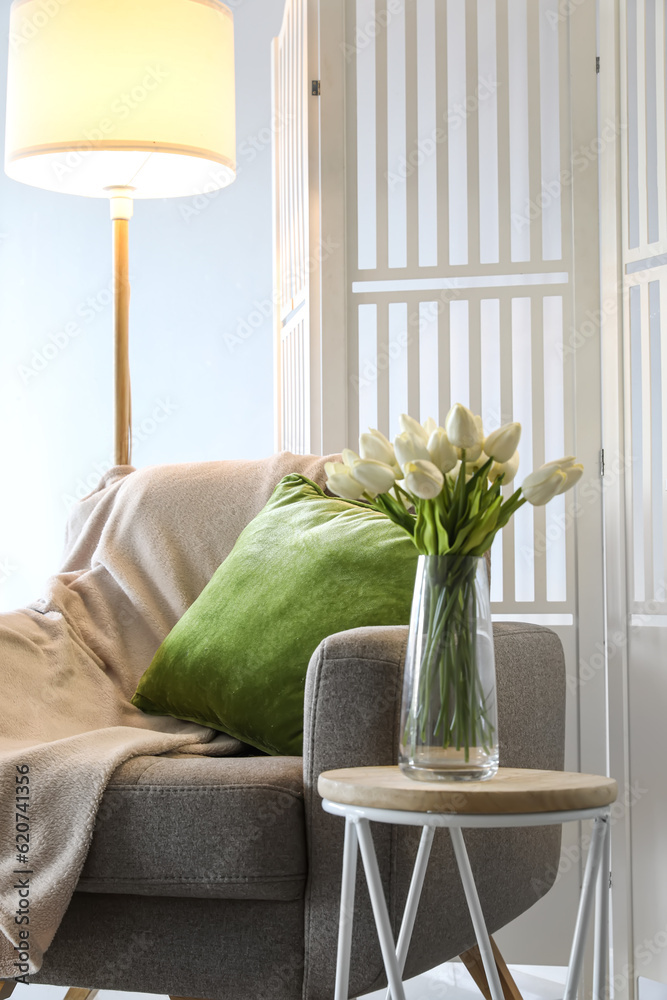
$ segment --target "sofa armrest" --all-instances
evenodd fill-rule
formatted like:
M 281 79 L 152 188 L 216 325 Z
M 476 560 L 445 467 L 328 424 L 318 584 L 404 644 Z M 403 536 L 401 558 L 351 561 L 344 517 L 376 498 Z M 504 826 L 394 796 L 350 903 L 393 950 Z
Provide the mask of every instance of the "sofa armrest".
M 332 635 L 321 643 L 311 660 L 306 680 L 304 732 L 304 776 L 309 795 L 314 794 L 313 804 L 319 805 L 317 778 L 322 771 L 331 768 L 393 763 L 397 762 L 400 703 L 408 629 L 400 627 L 361 628 Z
M 403 671 L 408 633 L 407 627 L 376 627 L 357 629 L 332 635 L 319 645 L 310 662 L 305 689 L 304 782 L 309 874 L 306 902 L 304 1000 L 318 1000 L 333 993 L 344 822 L 323 812 L 316 782 L 321 772 L 332 768 L 396 764 L 398 756 Z M 565 670 L 561 643 L 555 632 L 525 623 L 502 623 L 494 625 L 501 766 L 563 769 L 565 711 Z M 469 848 L 491 934 L 529 907 L 549 889 L 558 865 L 560 828 L 540 828 L 533 830 L 471 831 Z M 460 953 L 474 942 L 448 840 L 436 839 L 406 973 L 412 976 Z M 374 837 L 395 934 L 400 923 L 419 831 L 375 825 Z M 367 893 L 360 887 L 355 908 L 355 931 L 350 984 L 351 996 L 366 992 L 382 983 L 382 965 Z

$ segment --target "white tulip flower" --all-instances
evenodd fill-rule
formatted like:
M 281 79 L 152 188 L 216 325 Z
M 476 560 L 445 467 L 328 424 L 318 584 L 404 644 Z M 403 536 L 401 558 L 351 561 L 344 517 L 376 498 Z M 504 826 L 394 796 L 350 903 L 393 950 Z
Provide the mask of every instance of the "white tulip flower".
M 561 467 L 561 471 L 565 474 L 566 478 L 565 482 L 562 487 L 558 490 L 558 494 L 561 494 L 572 488 L 582 477 L 584 470 L 583 464 L 570 464 L 565 467 Z
M 434 418 L 430 417 L 423 422 L 423 428 L 426 434 L 429 439 L 433 432 L 437 429 L 438 425 Z
M 450 410 L 445 422 L 445 430 L 450 443 L 457 448 L 473 451 L 481 443 L 479 426 L 472 412 L 462 405 L 457 403 Z
M 406 463 L 418 460 L 423 460 L 430 461 L 430 456 L 426 446 L 426 442 L 409 432 L 405 431 L 397 436 L 394 443 L 396 458 L 398 463 L 404 471 Z
M 348 465 L 341 463 L 333 463 L 329 462 L 325 464 L 325 470 L 327 474 L 327 487 L 332 493 L 349 500 L 357 500 L 361 498 L 365 491 L 365 487 L 352 475 L 352 471 Z
M 530 474 L 524 479 L 522 486 L 523 495 L 533 506 L 541 506 L 547 503 L 560 492 L 567 478 L 565 472 L 555 466 L 544 466 Z
M 407 414 L 401 414 L 399 418 L 399 423 L 402 433 L 408 432 L 425 445 L 428 439 L 428 434 L 424 427 L 415 419 Z
M 513 481 L 518 471 L 520 460 L 518 450 L 506 462 L 500 463 L 496 461 L 492 466 L 489 472 L 489 478 L 493 483 L 501 474 L 504 475 L 503 485 L 507 485 Z
M 571 455 L 546 463 L 542 468 L 558 469 L 564 473 L 566 477 L 565 482 L 559 490 L 557 494 L 562 494 L 574 486 L 581 478 L 583 474 L 584 468 L 582 464 L 576 462 L 576 457 Z
M 520 422 L 513 422 L 502 426 L 488 436 L 484 441 L 484 450 L 487 455 L 494 458 L 495 462 L 500 465 L 504 464 L 510 461 L 515 453 L 520 440 L 522 428 Z
M 437 427 L 430 436 L 428 441 L 427 448 L 431 461 L 439 468 L 441 472 L 446 473 L 453 469 L 456 465 L 458 460 L 458 452 L 448 440 L 445 430 L 441 427 Z
M 545 463 L 542 467 L 544 468 L 549 467 L 557 467 L 565 471 L 569 467 L 576 463 L 576 456 L 567 456 L 562 458 Z
M 439 495 L 444 485 L 444 478 L 442 472 L 430 460 L 416 460 L 405 464 L 405 488 L 411 494 L 422 499 L 433 499 Z
M 393 466 L 396 462 L 394 449 L 391 443 L 380 431 L 371 428 L 368 432 L 364 433 L 360 436 L 360 454 L 361 458 L 381 462 L 386 465 Z
M 474 446 L 466 450 L 466 462 L 481 464 L 479 460 L 483 452 L 484 435 L 482 419 L 481 415 L 475 415 L 474 418 L 478 432 L 478 443 Z
M 396 478 L 393 469 L 384 463 L 367 459 L 360 459 L 353 464 L 351 471 L 354 478 L 365 487 L 368 493 L 374 496 L 388 491 L 395 483 Z

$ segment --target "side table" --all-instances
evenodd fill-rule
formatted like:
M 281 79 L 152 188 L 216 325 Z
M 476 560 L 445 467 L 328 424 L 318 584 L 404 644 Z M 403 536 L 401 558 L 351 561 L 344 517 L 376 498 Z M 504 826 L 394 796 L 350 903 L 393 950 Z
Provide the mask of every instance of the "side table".
M 448 827 L 492 1000 L 505 1000 L 463 836 L 463 829 L 537 826 L 592 819 L 594 826 L 585 870 L 568 969 L 564 1000 L 575 1000 L 583 965 L 586 934 L 597 891 L 594 979 L 594 998 L 601 1000 L 606 994 L 608 939 L 609 808 L 618 795 L 614 779 L 586 774 L 501 767 L 493 778 L 482 782 L 421 782 L 406 777 L 398 767 L 368 767 L 326 771 L 319 776 L 318 787 L 325 811 L 346 818 L 335 1000 L 348 1000 L 349 975 L 358 844 L 362 858 L 392 1000 L 405 1000 L 402 978 L 435 832 L 438 827 Z M 397 944 L 394 941 L 369 822 L 421 826 L 422 832 Z

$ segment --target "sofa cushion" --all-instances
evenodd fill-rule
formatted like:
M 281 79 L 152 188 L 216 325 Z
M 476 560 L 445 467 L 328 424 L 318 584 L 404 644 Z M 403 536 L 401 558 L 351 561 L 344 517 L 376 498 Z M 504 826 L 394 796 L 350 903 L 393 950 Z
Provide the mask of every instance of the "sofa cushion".
M 166 638 L 140 682 L 132 703 L 147 713 L 171 716 L 221 730 L 268 753 L 280 756 L 302 754 L 304 685 L 309 661 L 320 642 L 330 635 L 361 626 L 405 624 L 409 623 L 418 554 L 409 534 L 383 514 L 364 504 L 326 495 L 316 484 L 297 474 L 284 477 L 259 515 L 246 528 L 205 589 Z
M 302 758 L 292 757 L 253 757 L 218 758 L 178 755 L 136 758 L 118 768 L 102 799 L 91 847 L 77 891 L 238 899 L 293 900 L 303 896 L 307 868 L 303 803 Z

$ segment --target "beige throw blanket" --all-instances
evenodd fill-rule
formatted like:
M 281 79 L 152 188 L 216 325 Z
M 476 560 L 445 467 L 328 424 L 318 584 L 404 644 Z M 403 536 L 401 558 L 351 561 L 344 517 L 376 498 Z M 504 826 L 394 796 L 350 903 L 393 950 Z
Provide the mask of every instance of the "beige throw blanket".
M 0 617 L 0 978 L 18 977 L 38 970 L 74 892 L 92 837 L 96 814 L 103 792 L 116 767 L 131 757 L 172 752 L 225 755 L 237 751 L 239 743 L 206 728 L 165 717 L 145 716 L 129 703 L 138 681 L 164 638 L 205 586 L 246 525 L 260 511 L 283 476 L 297 471 L 322 484 L 324 460 L 283 454 L 260 462 L 226 462 L 157 467 L 136 471 L 124 466 L 110 470 L 94 493 L 77 505 L 68 524 L 64 570 L 49 582 L 44 599 L 24 610 Z

